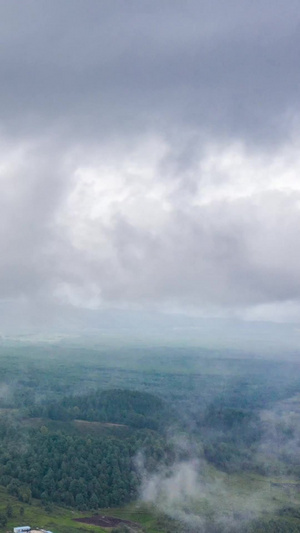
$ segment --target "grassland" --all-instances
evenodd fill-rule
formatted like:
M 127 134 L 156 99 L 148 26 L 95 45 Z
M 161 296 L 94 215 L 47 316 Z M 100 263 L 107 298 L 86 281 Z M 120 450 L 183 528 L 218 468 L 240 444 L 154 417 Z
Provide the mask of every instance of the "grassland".
M 13 511 L 13 516 L 9 518 L 5 527 L 0 528 L 0 532 L 12 531 L 14 527 L 21 525 L 29 525 L 33 527 L 49 530 L 55 533 L 109 533 L 111 529 L 77 522 L 73 519 L 90 516 L 96 514 L 112 516 L 140 524 L 142 529 L 146 533 L 162 533 L 157 523 L 160 518 L 160 514 L 142 504 L 133 504 L 120 508 L 99 509 L 93 513 L 89 511 L 81 512 L 53 505 L 45 508 L 39 501 L 33 500 L 31 504 L 22 503 L 15 498 L 9 495 L 3 487 L 0 487 L 0 512 L 5 512 L 8 505 L 10 505 Z M 19 513 L 23 508 L 24 514 Z
M 219 514 L 227 517 L 240 515 L 241 517 L 262 518 L 267 521 L 272 519 L 277 511 L 285 507 L 293 507 L 298 510 L 300 506 L 300 495 L 298 490 L 293 490 L 292 483 L 289 491 L 280 487 L 272 488 L 271 483 L 276 482 L 285 483 L 284 479 L 273 478 L 252 474 L 241 473 L 228 475 L 213 469 L 210 473 L 211 483 L 204 493 L 191 505 L 189 512 L 199 516 L 209 516 L 214 512 L 211 501 Z M 44 506 L 38 500 L 33 500 L 31 504 L 22 503 L 8 494 L 5 489 L 0 487 L 0 512 L 5 512 L 9 504 L 13 510 L 13 517 L 9 518 L 6 526 L 0 528 L 0 532 L 12 531 L 13 527 L 23 524 L 50 530 L 54 533 L 108 533 L 112 529 L 75 522 L 74 518 L 88 517 L 96 514 L 112 516 L 137 523 L 141 525 L 141 530 L 147 533 L 161 533 L 165 531 L 162 526 L 164 518 L 162 513 L 142 503 L 133 503 L 124 507 L 117 508 L 99 509 L 94 512 L 86 511 L 82 512 L 54 505 Z M 300 525 L 300 518 L 284 517 L 285 522 L 290 519 L 292 524 Z M 19 514 L 23 507 L 25 514 Z

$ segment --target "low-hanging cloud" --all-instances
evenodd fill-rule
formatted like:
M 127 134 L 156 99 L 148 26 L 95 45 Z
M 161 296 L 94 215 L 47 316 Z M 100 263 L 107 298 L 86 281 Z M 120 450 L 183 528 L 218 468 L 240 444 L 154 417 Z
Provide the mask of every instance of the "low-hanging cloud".
M 270 490 L 269 483 L 261 484 L 261 487 L 254 487 L 250 476 L 248 487 L 235 486 L 235 482 L 224 474 L 213 472 L 203 459 L 192 457 L 182 461 L 175 462 L 172 467 L 161 467 L 157 472 L 149 473 L 145 468 L 142 453 L 136 458 L 136 466 L 141 479 L 141 483 L 139 495 L 140 502 L 153 506 L 162 513 L 176 520 L 181 523 L 185 531 L 191 531 L 205 533 L 213 530 L 231 533 L 239 530 L 253 520 L 257 519 L 261 514 L 266 506 L 270 505 Z

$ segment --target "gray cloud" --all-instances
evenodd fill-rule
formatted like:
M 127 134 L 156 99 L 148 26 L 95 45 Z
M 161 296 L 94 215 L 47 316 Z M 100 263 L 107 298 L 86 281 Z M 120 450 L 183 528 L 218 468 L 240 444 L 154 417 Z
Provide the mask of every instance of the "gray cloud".
M 209 2 L 186 1 L 184 6 L 177 2 L 145 2 L 131 1 L 125 6 L 123 2 L 73 1 L 72 8 L 68 2 L 41 2 L 30 0 L 22 3 L 12 0 L 9 5 L 5 2 L 0 5 L 2 32 L 2 56 L 0 60 L 4 81 L 1 85 L 1 100 L 5 118 L 9 126 L 20 129 L 20 122 L 28 128 L 39 123 L 43 128 L 49 123 L 62 122 L 66 127 L 79 128 L 78 135 L 106 135 L 113 131 L 159 128 L 167 131 L 176 124 L 187 127 L 193 126 L 218 135 L 244 136 L 262 143 L 287 132 L 283 117 L 298 110 L 299 66 L 299 14 L 296 2 L 274 4 L 267 1 L 243 6 L 235 0 L 225 4 L 219 1 Z
M 112 245 L 112 252 L 109 258 L 94 257 L 92 251 L 89 271 L 90 279 L 94 279 L 102 289 L 104 297 L 113 300 L 124 297 L 148 300 L 166 298 L 177 304 L 181 303 L 239 305 L 255 304 L 271 300 L 277 301 L 298 299 L 300 295 L 298 277 L 300 254 L 298 236 L 294 230 L 300 222 L 300 217 L 296 204 L 299 198 L 275 198 L 272 194 L 246 201 L 242 200 L 203 208 L 196 208 L 187 213 L 179 210 L 172 213 L 163 234 L 151 235 L 150 231 L 143 231 L 129 224 L 124 218 L 118 217 L 106 232 L 106 237 Z M 276 217 L 269 216 L 272 210 L 276 211 Z M 97 227 L 91 227 L 91 231 L 102 231 Z M 294 258 L 293 262 L 286 261 L 292 254 Z
M 0 90 L 1 125 L 0 168 L 0 297 L 5 299 L 24 298 L 29 300 L 68 301 L 77 305 L 161 305 L 177 308 L 236 310 L 237 314 L 258 306 L 299 304 L 299 188 L 297 184 L 299 124 L 299 2 L 255 2 L 245 5 L 235 1 L 138 2 L 67 1 L 13 0 L 0 3 L 0 67 L 3 75 Z

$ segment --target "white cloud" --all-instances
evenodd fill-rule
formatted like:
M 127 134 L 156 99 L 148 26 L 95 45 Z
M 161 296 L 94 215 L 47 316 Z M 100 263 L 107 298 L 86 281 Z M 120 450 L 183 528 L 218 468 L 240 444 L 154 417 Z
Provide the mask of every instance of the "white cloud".
M 171 144 L 164 139 L 137 139 L 131 146 L 122 144 L 86 149 L 83 160 L 74 160 L 72 167 L 71 188 L 55 217 L 61 237 L 78 254 L 74 291 L 78 282 L 81 292 L 91 286 L 105 300 L 117 303 L 159 302 L 163 305 L 177 306 L 246 307 L 250 316 L 249 306 L 267 310 L 278 303 L 283 304 L 299 297 L 298 271 L 300 264 L 300 251 L 298 241 L 300 186 L 298 178 L 300 159 L 297 141 L 281 147 L 274 161 L 271 154 L 248 150 L 240 143 L 199 145 L 199 155 L 178 174 L 169 163 L 178 156 Z M 168 162 L 168 172 L 164 174 L 166 158 Z M 67 266 L 72 273 L 72 263 Z

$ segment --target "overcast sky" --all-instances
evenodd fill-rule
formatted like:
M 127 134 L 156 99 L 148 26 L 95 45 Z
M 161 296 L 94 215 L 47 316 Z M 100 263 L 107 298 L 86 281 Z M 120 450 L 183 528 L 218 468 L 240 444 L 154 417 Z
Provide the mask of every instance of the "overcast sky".
M 22 301 L 37 306 L 69 304 L 88 308 L 157 309 L 217 316 L 235 316 L 251 319 L 300 320 L 300 9 L 299 0 L 251 0 L 51 0 L 0 0 L 0 120 L 0 297 L 3 304 Z

